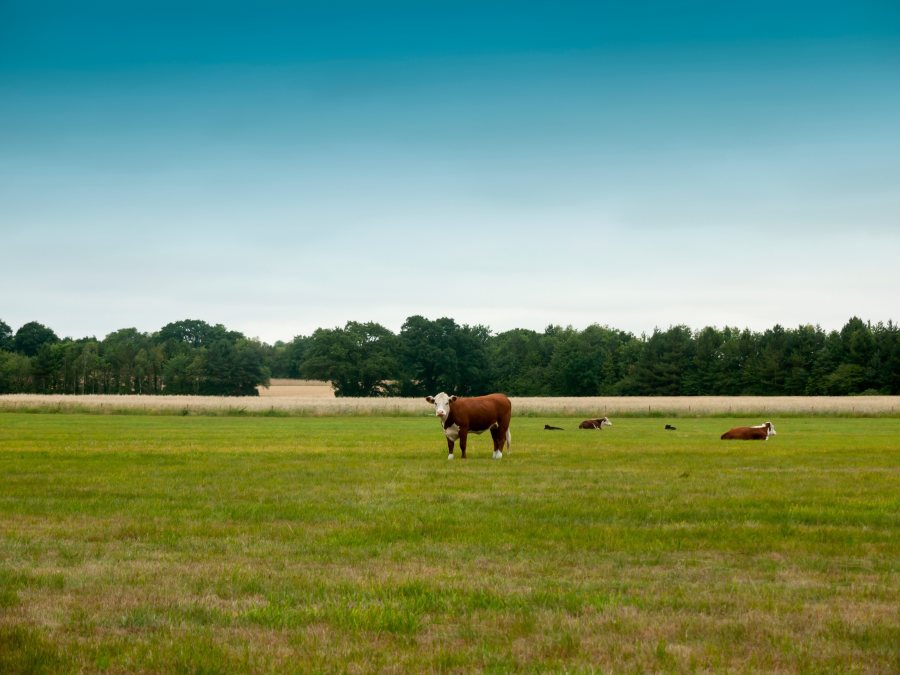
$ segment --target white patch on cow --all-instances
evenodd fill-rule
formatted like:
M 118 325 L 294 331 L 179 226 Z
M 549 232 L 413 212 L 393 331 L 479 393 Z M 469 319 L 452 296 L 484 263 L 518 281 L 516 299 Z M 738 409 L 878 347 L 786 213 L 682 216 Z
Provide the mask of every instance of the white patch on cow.
M 453 460 L 454 458 L 453 452 L 448 455 L 448 460 Z
M 459 428 L 457 424 L 454 424 L 444 428 L 444 432 L 447 438 L 452 441 L 457 442 L 459 435 Z
M 501 453 L 503 452 L 498 450 L 493 452 L 493 459 L 502 459 L 503 454 Z
M 767 429 L 767 437 L 771 435 L 777 435 L 774 426 L 771 422 L 768 422 L 757 425 L 755 425 L 751 428 L 763 429 Z

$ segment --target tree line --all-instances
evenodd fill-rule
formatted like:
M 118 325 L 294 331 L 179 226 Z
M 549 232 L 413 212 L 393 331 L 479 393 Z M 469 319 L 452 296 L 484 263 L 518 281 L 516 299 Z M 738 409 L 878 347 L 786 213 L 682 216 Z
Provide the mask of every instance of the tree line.
M 329 380 L 338 396 L 420 396 L 445 391 L 467 396 L 500 390 L 514 396 L 679 395 L 839 395 L 900 393 L 900 329 L 892 322 L 871 324 L 853 316 L 839 331 L 828 331 L 806 324 L 790 330 L 779 325 L 759 333 L 748 329 L 707 327 L 695 331 L 682 324 L 640 335 L 594 324 L 582 330 L 550 325 L 542 332 L 520 328 L 495 334 L 486 326 L 460 324 L 450 318 L 408 317 L 398 334 L 377 323 L 351 322 L 272 345 L 200 320 L 176 321 L 151 334 L 125 327 L 102 338 L 60 339 L 52 329 L 33 320 L 14 331 L 0 320 L 0 393 L 253 395 L 273 377 Z

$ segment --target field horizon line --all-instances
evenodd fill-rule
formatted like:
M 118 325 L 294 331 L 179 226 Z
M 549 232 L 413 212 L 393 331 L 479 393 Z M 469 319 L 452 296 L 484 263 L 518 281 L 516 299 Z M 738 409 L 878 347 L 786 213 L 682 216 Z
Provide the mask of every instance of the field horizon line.
M 310 397 L 221 397 L 217 396 L 16 394 L 0 395 L 0 412 L 148 415 L 319 417 L 354 415 L 367 416 L 426 417 L 432 413 L 429 404 L 419 397 L 324 398 Z M 599 415 L 627 417 L 706 417 L 781 416 L 900 417 L 900 396 L 668 396 L 512 397 L 514 416 L 595 417 Z

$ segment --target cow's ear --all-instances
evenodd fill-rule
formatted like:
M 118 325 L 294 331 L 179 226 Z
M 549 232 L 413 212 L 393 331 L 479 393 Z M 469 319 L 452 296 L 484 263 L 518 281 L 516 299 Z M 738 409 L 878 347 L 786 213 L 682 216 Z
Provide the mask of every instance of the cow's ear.
M 431 396 L 427 396 L 426 395 L 425 400 L 430 403 L 434 403 L 434 398 Z
M 449 402 L 453 402 L 457 400 L 458 400 L 458 396 L 454 395 L 452 395 L 449 400 L 451 401 Z

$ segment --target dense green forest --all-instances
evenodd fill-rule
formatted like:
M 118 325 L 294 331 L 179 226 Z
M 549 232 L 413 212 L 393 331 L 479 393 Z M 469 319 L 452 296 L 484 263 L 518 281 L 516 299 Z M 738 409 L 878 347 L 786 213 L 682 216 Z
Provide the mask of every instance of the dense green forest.
M 451 318 L 430 319 L 412 315 L 397 334 L 376 323 L 353 323 L 270 345 L 201 320 L 176 321 L 151 334 L 125 327 L 102 338 L 60 339 L 53 330 L 37 322 L 28 322 L 15 331 L 0 320 L 0 393 L 255 395 L 257 385 L 268 384 L 270 377 L 331 380 L 338 396 L 416 396 L 445 391 L 466 395 L 497 391 L 520 396 L 662 395 L 831 395 L 900 393 L 900 328 L 892 322 L 873 324 L 854 317 L 839 331 L 826 332 L 811 324 L 788 329 L 778 325 L 761 333 L 745 329 L 708 327 L 695 331 L 682 324 L 641 336 L 595 324 L 582 330 L 549 325 L 543 332 L 521 329 L 495 334 L 486 326 L 459 325 Z

